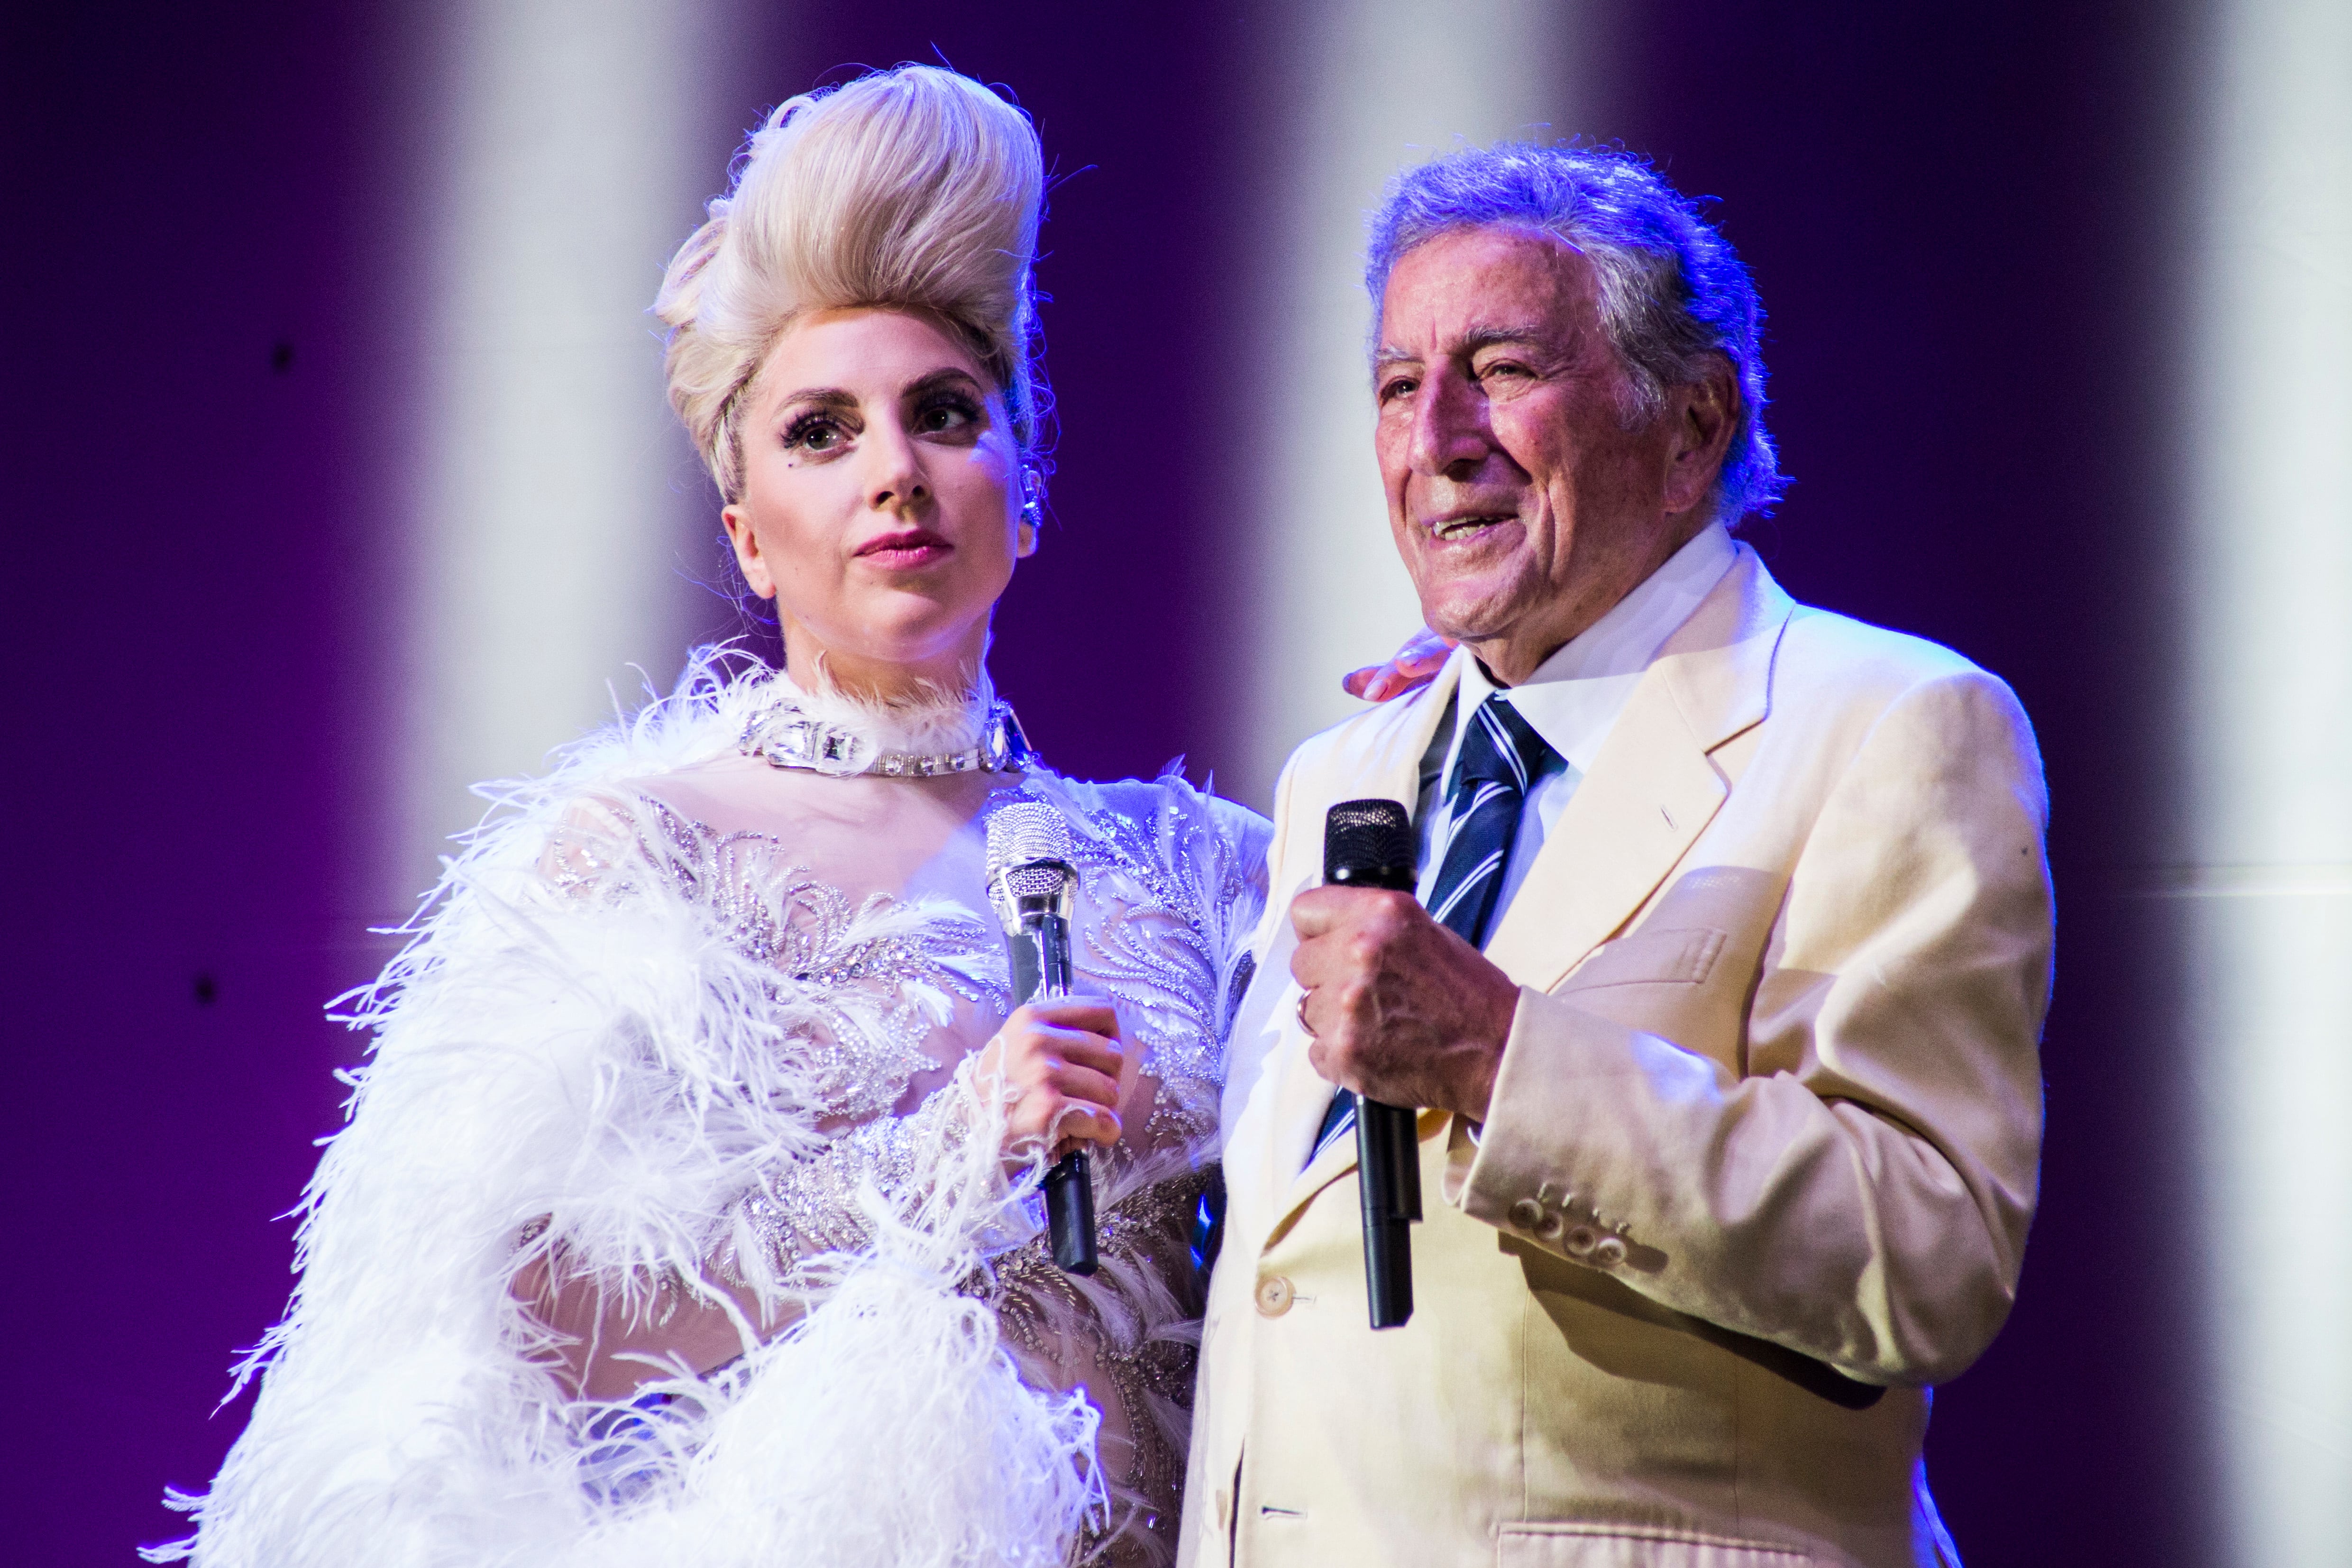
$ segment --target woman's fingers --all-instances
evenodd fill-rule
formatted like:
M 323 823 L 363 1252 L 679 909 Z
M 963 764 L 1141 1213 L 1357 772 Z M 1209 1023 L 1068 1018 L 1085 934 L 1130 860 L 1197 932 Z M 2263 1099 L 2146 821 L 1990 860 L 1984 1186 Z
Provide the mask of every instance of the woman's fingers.
M 1023 1084 L 1041 1081 L 1062 1068 L 1083 1069 L 1118 1085 L 1125 1083 L 1133 1065 L 1118 1042 L 1082 1031 L 1036 1027 L 1008 1037 L 1003 1055 L 1003 1069 L 1013 1082 Z M 1105 1102 L 1117 1103 L 1115 1094 Z
M 1139 1069 L 1136 1056 L 1124 1046 L 1116 1006 L 1100 997 L 1076 996 L 1025 1005 L 1012 1015 L 992 1050 L 995 1067 L 1013 1091 L 1005 1135 L 1008 1151 L 1045 1141 L 1055 1156 L 1087 1143 L 1114 1144 L 1124 1130 L 1117 1110 Z
M 1005 1137 L 1006 1150 L 1016 1153 L 1045 1143 L 1055 1158 L 1087 1143 L 1113 1144 L 1122 1136 L 1123 1124 L 1114 1110 L 1046 1088 L 1036 1089 L 1024 1096 L 1008 1121 Z
M 1057 1155 L 1084 1142 L 1108 1146 L 1118 1142 L 1124 1128 L 1116 1111 L 1076 1100 L 1065 1100 L 1053 1122 L 1042 1131 L 1055 1140 Z
M 1343 689 L 1364 700 L 1384 701 L 1419 689 L 1435 677 L 1442 668 L 1455 644 L 1425 626 L 1411 636 L 1386 664 L 1352 670 L 1342 678 Z
M 1053 1075 L 1053 1085 L 1066 1099 L 1115 1110 L 1121 1100 L 1121 1084 L 1115 1073 L 1105 1073 L 1097 1068 L 1066 1061 L 1058 1071 Z
M 1084 1069 L 1108 1081 L 1111 1087 L 1104 1103 L 1116 1104 L 1118 1099 L 1118 1089 L 1125 1076 L 1128 1064 L 1126 1055 L 1116 1041 L 1090 1034 L 1057 1031 L 1050 1037 L 1052 1053 L 1074 1068 Z
M 1032 1079 L 1056 1061 L 1088 1069 L 1111 1080 L 1112 1089 L 1101 1101 L 1114 1106 L 1138 1066 L 1119 1038 L 1120 1024 L 1110 1004 L 1094 998 L 1074 998 L 1062 1001 L 1024 1005 L 1009 1017 L 1003 1032 L 1005 1066 L 1017 1081 Z
M 1012 1014 L 1005 1026 L 1007 1033 L 1018 1033 L 1037 1026 L 1055 1026 L 1116 1038 L 1122 1033 L 1114 1005 L 1106 999 L 1087 996 L 1073 996 L 1053 1000 L 1025 1004 Z

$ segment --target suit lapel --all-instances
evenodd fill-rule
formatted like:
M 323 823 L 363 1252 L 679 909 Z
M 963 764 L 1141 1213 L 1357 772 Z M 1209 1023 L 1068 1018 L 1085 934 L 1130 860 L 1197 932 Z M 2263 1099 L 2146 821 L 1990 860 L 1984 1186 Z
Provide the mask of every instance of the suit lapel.
M 1282 1229 L 1284 1223 L 1326 1184 L 1356 1164 L 1356 1140 L 1342 1136 L 1310 1162 L 1307 1156 L 1314 1138 L 1337 1090 L 1315 1072 L 1307 1056 L 1307 1039 L 1293 1019 L 1285 1040 L 1287 1070 L 1278 1089 L 1275 1107 L 1277 1166 L 1268 1173 L 1272 1192 L 1268 1243 Z
M 1519 984 L 1548 991 L 1600 943 L 1610 939 L 1654 891 L 1713 819 L 1728 791 L 1708 753 L 1766 716 L 1771 660 L 1792 605 L 1744 544 L 1736 563 L 1663 647 L 1619 716 L 1588 776 L 1579 784 L 1486 949 L 1487 957 Z

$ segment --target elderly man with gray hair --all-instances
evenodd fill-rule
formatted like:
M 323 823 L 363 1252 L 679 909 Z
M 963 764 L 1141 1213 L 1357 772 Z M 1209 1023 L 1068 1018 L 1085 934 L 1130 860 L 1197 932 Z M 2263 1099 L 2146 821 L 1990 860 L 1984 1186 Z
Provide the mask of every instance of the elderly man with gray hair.
M 1730 528 L 1777 495 L 1752 283 L 1723 238 L 1643 163 L 1611 151 L 1511 145 L 1457 153 L 1401 177 L 1371 227 L 1375 440 L 1394 537 L 1431 626 L 1461 645 L 1423 691 L 1363 713 L 1300 747 L 1278 784 L 1269 901 L 1233 1048 L 1257 1068 L 1225 1146 L 1228 1208 L 1205 1326 L 1182 1547 L 1190 1563 L 1749 1565 L 1955 1563 L 1920 1467 L 1931 1389 L 1982 1353 L 2011 1306 L 2036 1192 L 2042 1120 L 2038 1053 L 2053 940 L 2042 775 L 2029 723 L 2004 684 L 1941 647 L 1794 604 Z M 1415 1310 L 1402 1327 L 1368 1326 L 1354 1096 L 1415 1110 L 1423 1217 L 1411 1228 Z M 1367 796 L 1403 805 L 1419 844 L 1416 892 L 1321 884 L 1326 812 Z

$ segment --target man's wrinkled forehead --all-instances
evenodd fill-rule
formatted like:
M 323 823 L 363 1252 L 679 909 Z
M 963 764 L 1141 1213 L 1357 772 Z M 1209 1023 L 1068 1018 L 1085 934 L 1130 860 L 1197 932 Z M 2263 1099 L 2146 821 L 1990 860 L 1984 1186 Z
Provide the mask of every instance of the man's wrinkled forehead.
M 1549 231 L 1515 224 L 1446 229 L 1401 255 L 1388 275 L 1377 309 L 1372 358 L 1376 365 L 1434 355 L 1465 359 L 1491 347 L 1508 344 L 1557 353 L 1573 344 L 1587 312 L 1578 308 L 1590 292 L 1590 272 L 1580 249 Z
M 1549 362 L 1578 356 L 1595 322 L 1588 284 L 1559 262 L 1577 251 L 1559 251 L 1538 267 L 1528 250 L 1504 259 L 1488 252 L 1483 261 L 1466 257 L 1429 279 L 1401 265 L 1390 276 L 1390 310 L 1384 310 L 1370 351 L 1373 372 L 1404 362 L 1412 365 L 1443 359 L 1466 365 L 1492 348 L 1507 348 Z
M 1469 359 L 1488 348 L 1517 347 L 1547 353 L 1557 352 L 1563 344 L 1563 331 L 1556 325 L 1529 321 L 1501 324 L 1474 323 L 1428 346 L 1440 357 Z M 1375 347 L 1374 361 L 1376 366 L 1423 361 L 1424 350 L 1385 342 Z M 1566 335 L 1573 338 L 1572 327 Z

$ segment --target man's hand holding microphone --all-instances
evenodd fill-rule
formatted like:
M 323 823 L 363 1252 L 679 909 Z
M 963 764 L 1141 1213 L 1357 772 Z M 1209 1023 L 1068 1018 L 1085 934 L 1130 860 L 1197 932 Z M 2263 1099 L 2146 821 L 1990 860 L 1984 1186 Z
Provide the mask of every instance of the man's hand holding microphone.
M 1291 959 L 1292 976 L 1306 992 L 1298 1015 L 1312 1038 L 1309 1061 L 1324 1079 L 1389 1105 L 1441 1109 L 1483 1122 L 1518 998 L 1518 987 L 1475 948 L 1432 918 L 1410 891 L 1362 885 L 1337 885 L 1328 883 L 1297 895 L 1289 910 L 1298 942 Z
M 1483 1121 L 1517 999 L 1517 987 L 1459 937 L 1433 921 L 1413 896 L 1415 844 L 1409 816 L 1397 801 L 1369 799 L 1337 804 L 1327 814 L 1323 885 L 1295 899 L 1290 914 L 1300 942 L 1292 960 L 1293 977 L 1303 987 L 1297 1012 L 1316 1071 L 1339 1088 L 1322 1137 L 1336 1138 L 1352 1112 L 1359 1152 L 1358 1169 L 1370 1326 L 1376 1331 L 1403 1326 L 1413 1311 L 1410 1225 L 1422 1219 L 1416 1109 L 1433 1106 Z

